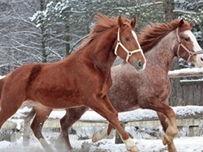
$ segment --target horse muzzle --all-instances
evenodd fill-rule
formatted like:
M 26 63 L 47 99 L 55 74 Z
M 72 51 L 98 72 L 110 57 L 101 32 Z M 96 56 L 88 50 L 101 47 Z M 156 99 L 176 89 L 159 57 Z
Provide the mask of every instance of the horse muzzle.
M 144 70 L 146 66 L 146 61 L 142 61 L 138 60 L 140 61 L 135 61 L 133 65 L 136 70 L 136 71 L 140 72 Z

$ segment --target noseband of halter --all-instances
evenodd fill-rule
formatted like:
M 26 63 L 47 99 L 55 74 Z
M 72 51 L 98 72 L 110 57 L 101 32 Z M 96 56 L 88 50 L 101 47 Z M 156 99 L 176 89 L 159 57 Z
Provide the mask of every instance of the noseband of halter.
M 141 48 L 131 51 L 130 51 L 121 43 L 120 38 L 120 28 L 118 28 L 117 37 L 117 43 L 114 51 L 115 55 L 117 55 L 117 51 L 119 46 L 120 45 L 127 54 L 126 59 L 126 61 L 127 63 L 130 57 L 131 56 L 135 53 L 140 52 L 142 52 L 142 49 Z M 136 42 L 138 43 L 137 40 Z
M 189 55 L 187 59 L 188 62 L 192 56 L 198 54 L 203 54 L 203 51 L 202 50 L 194 52 L 193 52 L 189 50 L 181 43 L 179 33 L 179 28 L 177 28 L 176 31 L 176 33 L 179 45 L 178 46 L 177 52 L 177 56 L 180 57 L 179 52 L 181 46 Z

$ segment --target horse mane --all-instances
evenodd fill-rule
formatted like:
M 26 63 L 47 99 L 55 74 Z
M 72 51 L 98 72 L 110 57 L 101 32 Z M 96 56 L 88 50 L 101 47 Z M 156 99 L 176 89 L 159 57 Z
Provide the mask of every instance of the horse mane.
M 79 49 L 87 45 L 94 39 L 101 34 L 101 33 L 110 28 L 117 27 L 118 25 L 118 17 L 115 17 L 109 18 L 106 16 L 100 13 L 97 13 L 94 18 L 94 22 L 95 22 L 94 26 L 91 30 L 89 36 L 85 39 L 83 41 L 79 47 Z M 126 18 L 122 17 L 122 22 L 123 20 L 124 24 L 130 24 L 130 21 Z
M 180 20 L 181 19 L 177 19 L 173 20 L 169 23 L 153 23 L 145 27 L 144 28 L 140 34 L 138 36 L 139 41 L 142 48 L 144 52 L 146 52 L 151 49 L 165 36 L 170 32 L 174 30 L 178 27 L 179 27 L 179 32 L 180 31 L 189 30 L 191 30 L 191 23 L 188 22 L 184 20 L 183 24 L 180 28 L 179 26 Z

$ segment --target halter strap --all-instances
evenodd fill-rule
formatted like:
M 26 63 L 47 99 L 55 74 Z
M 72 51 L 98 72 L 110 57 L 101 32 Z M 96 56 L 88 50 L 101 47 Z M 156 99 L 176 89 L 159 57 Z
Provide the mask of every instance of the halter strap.
M 117 54 L 118 48 L 120 45 L 127 54 L 126 59 L 126 61 L 127 63 L 130 57 L 131 56 L 135 53 L 138 52 L 142 52 L 142 49 L 141 48 L 131 51 L 130 51 L 121 43 L 120 38 L 120 28 L 118 28 L 117 37 L 117 42 L 114 52 L 116 56 Z
M 177 56 L 180 57 L 179 52 L 181 46 L 189 55 L 187 59 L 188 62 L 192 56 L 198 54 L 203 54 L 203 50 L 198 51 L 194 52 L 193 52 L 188 49 L 181 43 L 179 33 L 179 28 L 177 28 L 176 31 L 176 33 L 179 45 L 178 46 L 177 52 Z

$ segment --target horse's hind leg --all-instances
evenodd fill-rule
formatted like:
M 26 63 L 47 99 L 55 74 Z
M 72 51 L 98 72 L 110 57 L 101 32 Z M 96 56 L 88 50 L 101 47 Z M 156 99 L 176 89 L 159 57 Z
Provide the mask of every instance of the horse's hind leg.
M 13 100 L 15 101 L 11 100 L 7 99 L 8 100 L 1 99 L 0 102 L 0 129 L 2 126 L 7 120 L 8 119 L 14 114 L 15 114 L 16 111 L 20 108 L 21 104 L 18 104 L 14 103 L 18 100 Z
M 164 138 L 171 138 L 171 137 L 173 138 L 174 135 L 170 132 L 170 129 L 168 129 L 169 125 L 166 120 L 167 120 L 167 117 L 161 113 L 157 112 L 157 114 L 159 118 L 161 124 L 163 128 L 163 131 L 167 134 L 165 135 L 164 135 L 163 139 L 163 143 L 166 144 L 168 143 L 168 151 L 171 152 L 176 152 L 176 149 L 174 144 L 173 139 L 169 139 L 170 140 L 169 144 L 167 141 L 169 140 Z
M 173 140 L 176 135 L 178 134 L 178 130 L 176 122 L 176 117 L 174 112 L 172 108 L 166 104 L 162 102 L 162 101 L 155 97 L 153 98 L 149 98 L 151 99 L 144 102 L 139 102 L 139 106 L 142 108 L 152 109 L 153 110 L 157 111 L 158 115 L 162 125 L 165 132 L 165 134 L 162 139 L 164 145 L 168 145 L 168 148 L 169 152 L 176 152 L 176 149 L 174 143 L 173 145 Z
M 50 114 L 52 110 L 51 108 L 45 107 L 41 105 L 40 105 L 36 107 L 34 107 L 36 114 L 31 125 L 31 128 L 35 136 L 39 141 L 46 152 L 54 152 L 54 150 L 52 148 L 47 142 L 44 138 L 42 134 L 42 128 L 45 121 L 48 117 Z
M 6 81 L 4 82 L 5 79 L 1 79 L 0 84 L 0 98 L 1 96 L 0 103 L 0 128 L 2 127 L 3 123 L 15 113 L 21 106 L 25 99 L 25 87 L 26 83 L 22 80 L 16 81 L 16 80 L 14 77 L 12 80 L 12 76 L 9 80 L 9 76 L 6 80 L 7 80 L 7 84 Z M 15 83 L 15 85 L 10 85 L 13 83 Z
M 66 146 L 67 149 L 71 150 L 72 148 L 71 144 L 70 143 L 68 131 L 73 124 L 78 120 L 79 120 L 82 115 L 88 110 L 88 107 L 86 107 L 82 106 L 84 107 L 74 108 L 66 109 L 66 113 L 64 117 L 60 120 L 61 128 L 62 129 L 60 134 L 60 138 L 63 139 L 64 139 Z M 60 147 L 60 143 L 61 143 L 59 139 L 56 145 L 58 150 L 58 147 Z
M 25 117 L 24 121 L 24 125 L 23 140 L 23 144 L 24 146 L 28 146 L 29 145 L 30 133 L 30 122 L 33 117 L 34 117 L 35 113 L 35 111 L 33 107 L 32 109 L 28 116 L 26 117 Z

